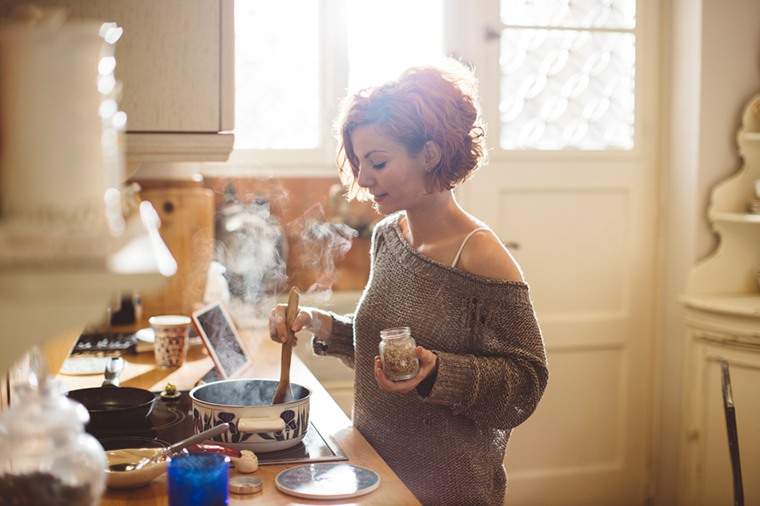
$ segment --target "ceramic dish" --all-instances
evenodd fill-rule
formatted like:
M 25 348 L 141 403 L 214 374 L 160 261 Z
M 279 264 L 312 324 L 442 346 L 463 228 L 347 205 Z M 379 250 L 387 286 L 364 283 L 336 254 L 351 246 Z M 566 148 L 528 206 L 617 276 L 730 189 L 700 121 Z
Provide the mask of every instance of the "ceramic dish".
M 165 472 L 167 465 L 166 460 L 146 465 L 138 470 L 130 471 L 111 471 L 107 466 L 106 471 L 106 483 L 109 488 L 119 488 L 123 489 L 136 488 L 148 485 L 151 481 Z M 133 448 L 129 449 L 123 449 L 106 451 L 107 463 L 108 466 L 116 464 L 133 463 L 138 462 L 140 459 L 153 457 L 163 450 L 162 448 Z
M 214 438 L 216 443 L 230 448 L 250 450 L 257 453 L 283 450 L 297 445 L 304 437 L 309 426 L 309 416 L 310 390 L 303 386 L 291 382 L 289 394 L 283 403 L 273 405 L 272 400 L 279 381 L 273 380 L 247 378 L 218 381 L 195 387 L 189 394 L 192 401 L 195 433 L 199 433 L 225 422 L 232 424 L 230 431 Z
M 275 479 L 275 485 L 280 491 L 293 496 L 310 499 L 331 500 L 353 498 L 367 494 L 378 488 L 380 484 L 380 476 L 375 472 L 366 468 L 347 463 L 314 463 L 293 467 L 280 472 Z

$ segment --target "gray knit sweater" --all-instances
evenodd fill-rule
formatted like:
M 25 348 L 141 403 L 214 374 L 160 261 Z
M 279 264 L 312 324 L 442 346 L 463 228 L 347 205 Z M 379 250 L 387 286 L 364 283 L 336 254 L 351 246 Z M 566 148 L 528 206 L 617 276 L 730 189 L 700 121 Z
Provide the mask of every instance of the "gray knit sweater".
M 436 262 L 421 255 L 403 238 L 398 223 L 401 213 L 384 218 L 374 229 L 371 252 L 371 275 L 354 315 L 333 315 L 333 334 L 325 339 L 312 341 L 315 354 L 336 356 L 355 367 L 353 423 L 423 504 L 503 504 L 507 475 L 502 464 L 511 429 L 526 420 L 537 406 L 547 382 L 548 374 L 542 337 L 525 283 L 487 279 Z M 420 389 L 404 395 L 387 393 L 379 389 L 373 374 L 374 357 L 378 354 L 380 329 L 409 326 L 416 343 L 435 352 L 439 358 L 437 374 L 431 389 Z

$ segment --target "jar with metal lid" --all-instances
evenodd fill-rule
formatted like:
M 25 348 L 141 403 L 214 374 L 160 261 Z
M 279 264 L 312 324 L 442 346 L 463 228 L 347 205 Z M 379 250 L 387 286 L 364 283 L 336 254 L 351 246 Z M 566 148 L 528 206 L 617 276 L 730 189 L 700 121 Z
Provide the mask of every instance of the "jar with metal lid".
M 84 427 L 90 417 L 84 406 L 65 397 L 60 383 L 50 378 L 42 369 L 33 367 L 25 381 L 16 386 L 12 394 L 10 407 L 0 414 L 0 503 L 5 504 L 3 497 L 12 504 L 26 504 L 38 506 L 92 506 L 98 504 L 104 488 L 106 459 L 102 447 L 94 437 L 84 432 Z
M 419 370 L 419 362 L 416 353 L 416 344 L 413 338 L 409 327 L 400 327 L 396 328 L 385 329 L 380 332 L 381 340 L 379 347 L 381 361 L 384 374 L 392 381 L 400 381 L 410 379 L 416 376 Z

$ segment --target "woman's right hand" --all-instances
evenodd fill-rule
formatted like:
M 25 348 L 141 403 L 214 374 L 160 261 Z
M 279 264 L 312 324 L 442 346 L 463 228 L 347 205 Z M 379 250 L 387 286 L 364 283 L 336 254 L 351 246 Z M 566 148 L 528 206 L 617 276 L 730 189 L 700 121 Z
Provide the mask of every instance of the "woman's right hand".
M 286 313 L 288 308 L 288 304 L 277 304 L 269 315 L 269 336 L 274 341 L 281 343 L 285 343 L 293 337 L 293 347 L 298 343 L 295 333 L 304 329 L 314 332 L 314 323 L 318 321 L 318 317 L 315 313 L 317 309 L 301 306 L 298 307 L 298 312 L 290 328 L 292 332 L 288 332 Z

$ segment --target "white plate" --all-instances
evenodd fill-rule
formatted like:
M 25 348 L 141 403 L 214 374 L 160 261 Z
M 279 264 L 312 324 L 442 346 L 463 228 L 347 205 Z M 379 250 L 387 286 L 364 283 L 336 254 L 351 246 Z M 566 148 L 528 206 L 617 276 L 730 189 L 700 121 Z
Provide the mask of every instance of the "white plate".
M 313 463 L 302 465 L 287 469 L 279 473 L 275 479 L 275 485 L 280 491 L 293 496 L 310 499 L 341 499 L 357 497 L 367 494 L 377 489 L 380 483 L 380 476 L 375 472 L 366 468 L 347 463 Z
M 155 339 L 155 334 L 152 328 L 148 327 L 147 328 L 143 328 L 137 331 L 135 335 L 136 335 L 137 340 L 142 342 L 149 343 L 154 343 Z

